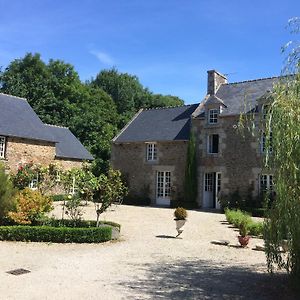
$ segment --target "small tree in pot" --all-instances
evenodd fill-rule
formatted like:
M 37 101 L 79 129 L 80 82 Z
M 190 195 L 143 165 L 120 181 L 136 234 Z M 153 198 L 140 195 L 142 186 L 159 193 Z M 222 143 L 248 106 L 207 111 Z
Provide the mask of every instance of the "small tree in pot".
M 178 233 L 176 237 L 177 237 L 184 231 L 180 228 L 182 228 L 186 222 L 187 214 L 187 213 L 186 209 L 182 208 L 183 207 L 178 207 L 174 212 L 175 219 L 174 219 L 176 222 L 176 229 Z

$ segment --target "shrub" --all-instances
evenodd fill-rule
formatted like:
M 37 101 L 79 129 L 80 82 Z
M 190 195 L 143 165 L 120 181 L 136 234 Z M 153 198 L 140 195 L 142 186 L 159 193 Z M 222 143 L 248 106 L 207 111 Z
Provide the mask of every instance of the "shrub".
M 9 179 L 8 175 L 5 174 L 5 170 L 3 165 L 0 162 L 0 220 L 1 220 L 5 217 L 8 212 L 9 211 L 13 209 L 14 205 L 13 197 L 15 192 L 13 188 L 12 182 Z
M 67 215 L 75 222 L 81 219 L 81 218 L 83 214 L 83 209 L 80 207 L 81 203 L 81 198 L 76 194 L 74 195 L 68 195 L 66 203 L 64 204 L 65 206 L 65 214 Z
M 53 209 L 52 205 L 52 201 L 49 197 L 43 196 L 40 192 L 32 190 L 28 188 L 23 189 L 25 190 L 19 192 L 15 197 L 16 203 L 16 207 L 15 211 L 8 212 L 8 217 L 18 224 L 30 224 L 36 221 L 40 218 L 44 216 L 44 214 L 52 210 Z
M 18 168 L 17 173 L 14 175 L 12 175 L 12 179 L 14 186 L 20 190 L 21 190 L 29 186 L 30 182 L 37 176 L 38 172 L 38 167 L 33 165 L 33 163 L 31 162 L 29 163 L 24 165 L 20 165 Z
M 246 230 L 250 235 L 258 236 L 263 235 L 264 229 L 264 223 L 260 222 L 257 222 L 253 221 L 250 215 L 241 211 L 242 210 L 234 210 L 226 209 L 225 212 L 226 217 L 227 221 L 237 227 L 241 230 L 241 229 L 241 227 L 246 226 L 246 228 L 241 231 Z
M 185 220 L 187 217 L 187 212 L 185 208 L 179 207 L 174 211 L 174 213 L 175 219 L 180 220 Z
M 0 226 L 0 240 L 22 241 L 41 242 L 72 243 L 96 243 L 103 242 L 111 240 L 112 236 L 112 227 L 108 226 L 96 227 L 79 228 L 61 227 L 37 226 Z
M 67 195 L 61 194 L 57 194 L 59 195 L 52 195 L 48 196 L 53 200 L 51 201 L 64 201 L 66 196 Z

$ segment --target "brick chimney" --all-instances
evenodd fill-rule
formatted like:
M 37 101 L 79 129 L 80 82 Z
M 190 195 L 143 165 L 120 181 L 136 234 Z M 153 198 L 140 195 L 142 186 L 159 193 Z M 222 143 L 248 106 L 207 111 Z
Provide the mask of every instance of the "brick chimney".
M 206 72 L 208 73 L 208 75 L 207 94 L 214 95 L 215 95 L 217 91 L 222 84 L 227 83 L 227 79 L 226 76 L 220 73 L 215 70 L 210 70 Z

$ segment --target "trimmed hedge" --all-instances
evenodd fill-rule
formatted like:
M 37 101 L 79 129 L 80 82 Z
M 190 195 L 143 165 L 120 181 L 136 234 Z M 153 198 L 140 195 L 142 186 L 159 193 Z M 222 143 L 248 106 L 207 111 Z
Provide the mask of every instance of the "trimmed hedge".
M 0 226 L 0 240 L 20 241 L 43 242 L 66 243 L 96 243 L 105 242 L 111 240 L 112 236 L 112 226 L 90 227 L 83 228 L 69 227 L 61 227 L 39 226 L 28 226 Z
M 93 220 L 79 220 L 75 222 L 72 220 L 68 219 L 64 219 L 62 220 L 49 218 L 41 221 L 36 224 L 36 225 L 45 226 L 56 227 L 85 228 L 92 228 L 96 227 L 97 222 Z M 100 225 L 106 225 L 111 226 L 117 228 L 120 232 L 121 226 L 121 225 L 117 223 L 110 221 L 99 221 Z
M 241 224 L 241 223 L 246 222 L 248 225 L 249 234 L 255 236 L 259 236 L 263 235 L 264 227 L 264 223 L 262 222 L 255 222 L 248 213 L 243 212 L 240 210 L 235 210 L 225 209 L 225 213 L 227 221 L 232 224 L 236 227 L 239 228 Z

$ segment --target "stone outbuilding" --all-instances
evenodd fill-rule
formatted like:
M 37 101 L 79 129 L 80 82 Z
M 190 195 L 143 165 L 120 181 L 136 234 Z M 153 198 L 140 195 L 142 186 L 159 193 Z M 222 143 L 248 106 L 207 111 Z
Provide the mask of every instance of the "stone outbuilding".
M 44 124 L 30 106 L 26 99 L 4 94 L 0 94 L 0 162 L 3 162 L 8 172 L 16 172 L 20 164 L 32 162 L 36 164 L 47 165 L 51 163 L 57 163 L 64 169 L 69 169 L 75 167 L 80 167 L 84 161 L 89 161 L 94 160 L 92 156 L 76 137 L 72 133 L 68 128 Z
M 273 176 L 271 172 L 262 169 L 262 160 L 267 150 L 264 133 L 257 127 L 255 137 L 245 130 L 243 134 L 237 130 L 240 115 L 254 113 L 256 124 L 264 116 L 264 112 L 268 105 L 268 96 L 274 85 L 278 81 L 278 77 L 261 79 L 232 83 L 228 83 L 226 76 L 214 70 L 209 70 L 208 75 L 208 83 L 207 94 L 201 103 L 179 107 L 140 110 L 136 115 L 113 140 L 112 147 L 112 163 L 113 167 L 121 170 L 127 179 L 131 194 L 150 198 L 153 204 L 162 205 L 169 205 L 171 200 L 182 200 L 188 140 L 192 130 L 196 137 L 197 158 L 198 206 L 205 208 L 219 208 L 219 195 L 228 195 L 237 192 L 244 197 L 255 197 L 267 189 L 273 190 Z

